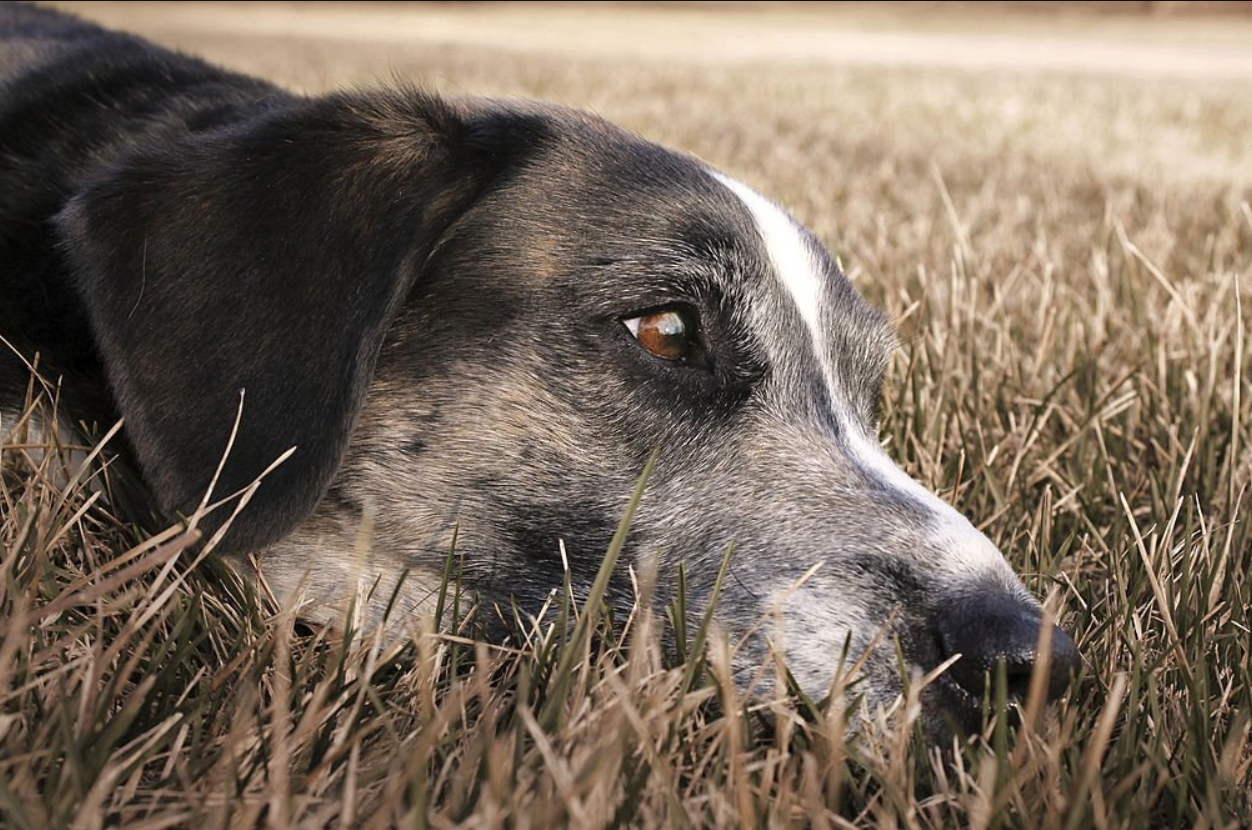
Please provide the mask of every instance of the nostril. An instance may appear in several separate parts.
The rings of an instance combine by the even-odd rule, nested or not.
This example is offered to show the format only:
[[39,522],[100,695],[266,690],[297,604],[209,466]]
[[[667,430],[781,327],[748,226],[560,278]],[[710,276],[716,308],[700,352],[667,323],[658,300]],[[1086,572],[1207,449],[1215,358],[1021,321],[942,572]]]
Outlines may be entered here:
[[[1028,696],[1032,678],[1040,661],[1038,650],[1042,621],[1038,609],[1003,595],[964,603],[960,608],[948,611],[936,627],[941,658],[960,657],[948,670],[950,679],[971,696],[981,698],[995,681],[1000,663],[1004,666],[1008,696],[1024,701]],[[1046,668],[1046,698],[1052,700],[1062,695],[1079,664],[1079,656],[1072,639],[1053,625]]]

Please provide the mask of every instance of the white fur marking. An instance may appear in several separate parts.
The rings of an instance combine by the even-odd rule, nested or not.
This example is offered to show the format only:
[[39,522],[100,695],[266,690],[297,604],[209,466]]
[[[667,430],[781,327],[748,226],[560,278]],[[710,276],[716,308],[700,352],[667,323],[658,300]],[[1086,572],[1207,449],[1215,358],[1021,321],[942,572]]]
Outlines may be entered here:
[[821,310],[823,298],[823,279],[808,242],[803,236],[799,225],[780,207],[741,182],[714,171],[712,175],[734,193],[747,208],[756,222],[778,279],[789,293],[810,333],[811,340],[825,379],[833,397],[834,391],[834,374],[828,360],[821,322]]
[[847,417],[848,406],[839,391],[822,329],[823,276],[799,225],[779,206],[742,183],[715,171],[710,172],[742,202],[755,220],[778,279],[792,298],[810,334],[811,341],[829,393],[835,416],[846,438],[847,446],[858,464],[927,508],[937,518],[934,542],[945,554],[944,565],[971,576],[985,575],[990,567],[994,571],[1008,571],[1000,551],[959,512],[900,469],[883,451],[874,437],[865,434],[860,425]]
[[821,279],[808,244],[801,234],[798,224],[777,205],[737,180],[714,173],[749,209],[757,223],[778,277],[790,293],[815,342],[821,342],[820,310],[822,298]]
[[[846,432],[848,448],[862,469],[871,470],[880,478],[926,507],[935,516],[933,542],[944,554],[942,565],[951,570],[973,578],[986,575],[989,569],[994,572],[1007,572],[1008,568],[999,549],[962,514],[906,473],[891,460],[876,441],[866,436],[857,427],[850,427]],[[1016,584],[1015,578],[1006,584]]]
[[[70,475],[86,461],[90,450],[72,430],[58,422],[54,425],[56,429],[50,431],[47,422],[36,412],[22,425],[22,413],[3,409],[0,413],[0,442],[6,450],[6,454],[20,452],[14,448],[22,445],[25,456],[34,467],[45,467],[45,459],[51,451],[59,454],[55,461],[44,469],[55,487],[62,488],[68,483]],[[89,493],[101,489],[98,481],[93,478],[87,485]]]
[[[0,410],[0,439],[7,443],[17,443],[15,434],[22,417],[21,413],[9,410]],[[32,416],[27,423],[22,443],[32,445],[39,445],[49,443],[45,438],[41,419]]]

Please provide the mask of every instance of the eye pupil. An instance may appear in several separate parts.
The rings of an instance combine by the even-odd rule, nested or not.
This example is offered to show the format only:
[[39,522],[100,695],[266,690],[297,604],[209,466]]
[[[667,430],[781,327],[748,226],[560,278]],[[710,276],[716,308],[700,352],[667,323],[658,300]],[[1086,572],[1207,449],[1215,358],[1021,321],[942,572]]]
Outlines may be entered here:
[[689,327],[682,314],[672,309],[667,309],[644,315],[631,322],[638,324],[630,328],[641,346],[658,357],[669,360],[680,361],[689,357],[691,346]]

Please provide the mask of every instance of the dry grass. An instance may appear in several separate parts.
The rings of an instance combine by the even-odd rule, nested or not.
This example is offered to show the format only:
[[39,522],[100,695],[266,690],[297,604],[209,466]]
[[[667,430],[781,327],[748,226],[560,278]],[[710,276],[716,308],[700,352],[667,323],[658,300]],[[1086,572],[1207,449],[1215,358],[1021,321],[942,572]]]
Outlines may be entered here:
[[[400,74],[457,80],[451,89],[521,93],[584,103],[657,139],[692,150],[787,202],[830,243],[861,290],[898,320],[906,339],[888,384],[884,436],[905,467],[981,521],[1034,590],[1053,599],[1084,654],[1085,669],[1052,717],[1012,733],[1001,717],[943,766],[913,744],[907,716],[861,741],[845,741],[838,710],[784,699],[746,704],[727,683],[721,640],[677,665],[654,645],[665,618],[642,612],[608,630],[601,609],[566,607],[569,628],[530,633],[518,651],[493,651],[464,638],[465,600],[450,590],[440,622],[426,621],[401,655],[303,627],[205,560],[176,532],[145,541],[114,515],[110,495],[56,482],[57,453],[39,460],[15,439],[3,447],[0,535],[0,824],[6,827],[675,826],[1235,828],[1252,824],[1252,528],[1247,519],[1252,479],[1252,337],[1252,190],[1247,145],[1252,109],[1244,84],[1052,74],[983,76],[948,70],[595,62],[443,48],[389,60]],[[235,64],[315,87],[387,74],[343,42],[204,39],[195,44]]]

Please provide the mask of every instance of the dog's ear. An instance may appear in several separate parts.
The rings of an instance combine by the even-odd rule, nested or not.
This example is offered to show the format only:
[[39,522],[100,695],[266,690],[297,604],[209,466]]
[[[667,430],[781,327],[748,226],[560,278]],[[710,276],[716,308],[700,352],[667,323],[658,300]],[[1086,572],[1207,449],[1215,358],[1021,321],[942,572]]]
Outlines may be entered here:
[[[281,537],[313,509],[341,462],[388,326],[442,234],[510,162],[506,147],[532,145],[543,120],[532,114],[477,113],[419,93],[349,96],[285,102],[245,124],[186,138],[176,146],[135,154],[118,163],[70,202],[57,219],[62,241],[131,445],[160,509],[169,516],[190,514],[202,500],[227,448],[237,414],[242,417],[213,495],[219,498],[243,489],[292,447],[295,453],[268,475],[223,539],[222,550],[258,548]],[[201,524],[210,531],[222,520],[221,512]],[[528,140],[510,145],[510,133]]]

